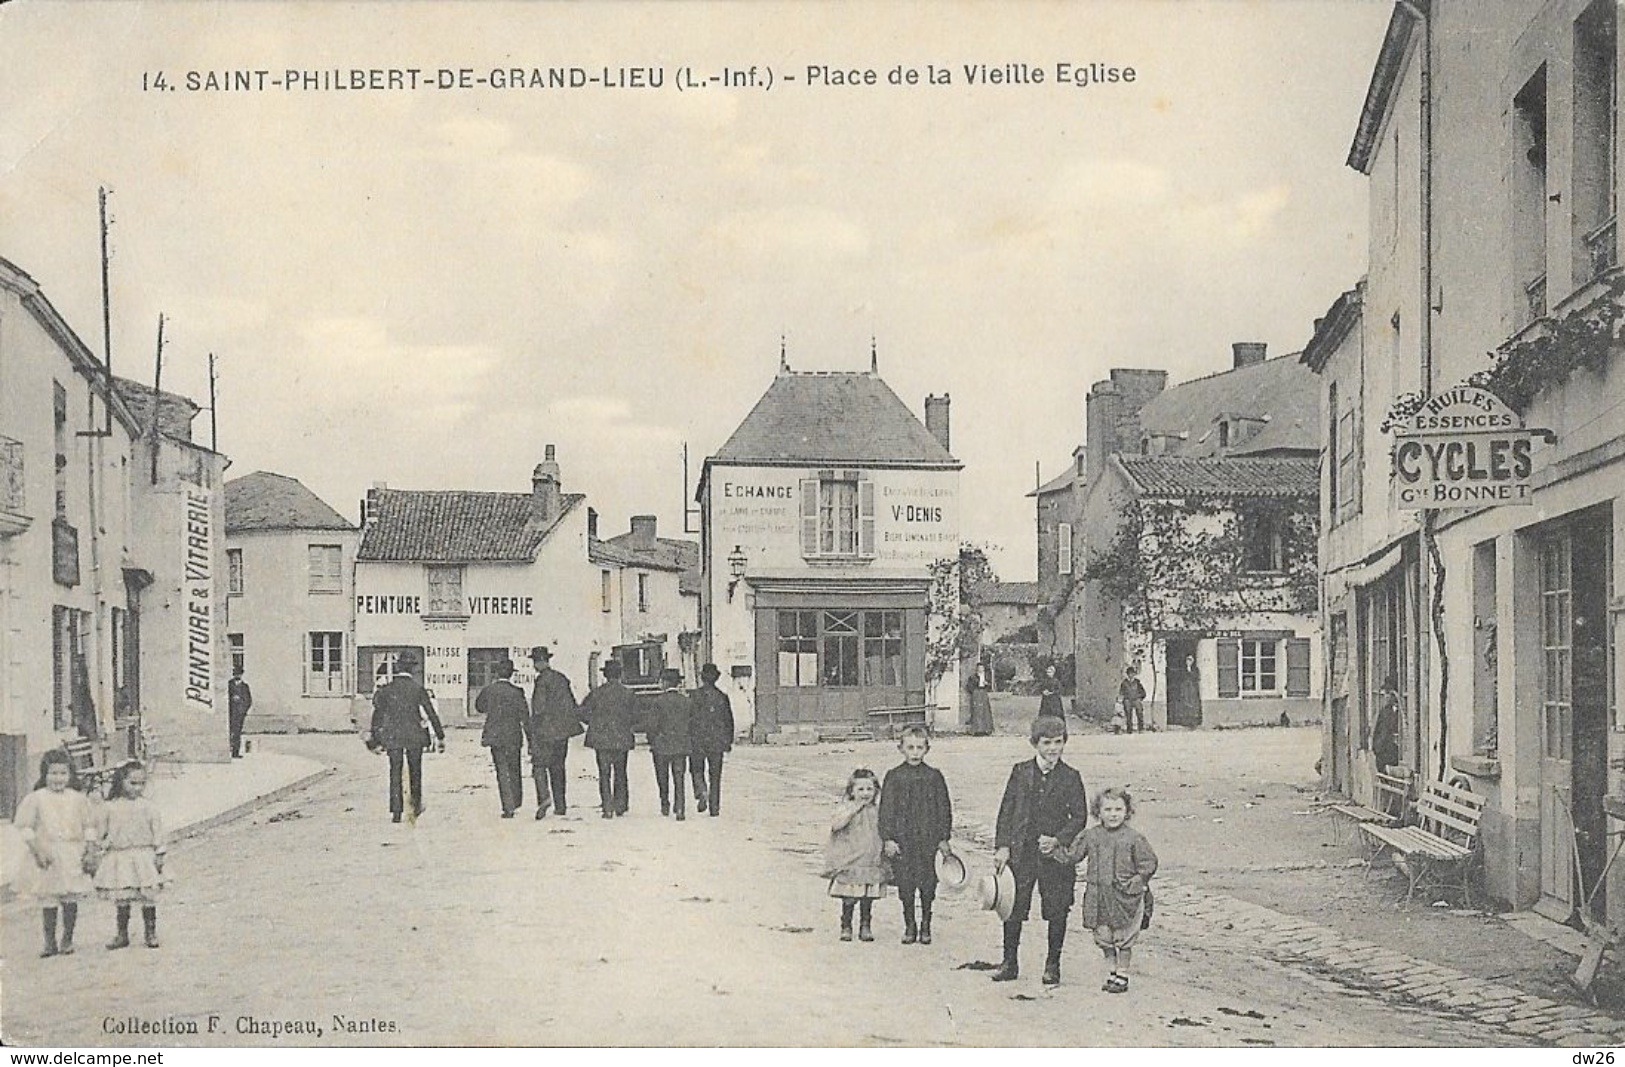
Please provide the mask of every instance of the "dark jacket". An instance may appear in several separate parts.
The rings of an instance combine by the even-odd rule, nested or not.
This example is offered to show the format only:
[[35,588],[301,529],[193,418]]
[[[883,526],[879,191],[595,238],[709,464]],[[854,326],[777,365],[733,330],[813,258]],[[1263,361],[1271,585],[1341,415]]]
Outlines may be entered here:
[[583,701],[580,710],[581,719],[587,723],[585,745],[600,750],[629,750],[635,746],[634,729],[638,715],[637,699],[630,689],[618,682],[609,682],[591,691]]
[[229,713],[234,716],[241,717],[246,716],[253,704],[253,698],[251,689],[248,683],[240,678],[234,677],[228,681],[228,693]]
[[1137,678],[1126,676],[1120,684],[1120,697],[1125,707],[1143,704],[1147,694],[1142,684]]
[[663,691],[651,700],[648,736],[651,750],[656,756],[677,756],[690,754],[691,748],[690,726],[695,704],[688,694],[672,689]]
[[410,675],[398,675],[374,693],[374,712],[371,725],[371,737],[375,743],[387,749],[425,748],[429,742],[429,730],[424,727],[422,719],[426,716],[436,738],[444,739],[444,731],[427,691]]
[[578,708],[568,677],[548,667],[536,676],[530,699],[530,729],[534,741],[545,743],[561,741],[581,734],[583,730],[578,713]]
[[1064,706],[1061,694],[1061,686],[1059,680],[1046,677],[1040,682],[1040,688],[1041,700],[1038,715],[1065,718]]
[[735,729],[729,696],[713,685],[705,685],[689,694],[693,704],[693,715],[690,726],[692,752],[699,754],[714,754],[731,750]]
[[509,680],[499,679],[484,687],[476,699],[476,710],[485,717],[480,743],[487,747],[522,748],[526,737],[528,709],[523,691]]
[[952,836],[952,806],[945,779],[939,770],[924,763],[913,765],[904,762],[887,772],[880,795],[879,826],[883,841],[910,842],[932,848]]
[[1028,867],[1038,862],[1037,840],[1040,835],[1056,837],[1062,844],[1072,840],[1087,826],[1089,801],[1079,771],[1062,761],[1046,776],[1041,775],[1036,757],[1013,766],[999,810],[995,838],[995,848],[1009,848],[1012,863]]

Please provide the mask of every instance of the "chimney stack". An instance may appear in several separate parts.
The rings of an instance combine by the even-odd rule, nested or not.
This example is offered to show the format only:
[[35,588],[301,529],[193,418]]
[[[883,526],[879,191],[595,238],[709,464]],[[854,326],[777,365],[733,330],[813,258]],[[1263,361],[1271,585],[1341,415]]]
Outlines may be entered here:
[[951,452],[950,437],[950,395],[945,392],[942,396],[928,395],[925,401],[925,420],[926,428],[942,447],[946,451]]
[[1267,344],[1263,342],[1236,342],[1232,344],[1233,356],[1233,369],[1239,369],[1256,365],[1264,362],[1266,358]]
[[657,517],[653,515],[638,515],[631,518],[631,540],[634,546],[639,549],[650,549],[654,547],[656,540]]
[[537,520],[545,526],[557,519],[561,509],[560,473],[555,457],[555,446],[549,443],[545,448],[545,461],[534,468],[532,479],[532,504]]
[[387,482],[372,482],[365,497],[360,503],[360,510],[361,524],[364,529],[377,522],[378,497],[381,492],[387,489]]

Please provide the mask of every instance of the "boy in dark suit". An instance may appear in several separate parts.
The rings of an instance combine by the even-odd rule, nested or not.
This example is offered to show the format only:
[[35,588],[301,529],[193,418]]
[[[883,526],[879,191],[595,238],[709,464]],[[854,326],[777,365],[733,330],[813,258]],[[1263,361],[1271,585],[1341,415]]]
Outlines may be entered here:
[[522,751],[528,727],[525,695],[522,690],[511,682],[516,667],[510,659],[504,659],[496,668],[498,679],[481,689],[476,701],[476,709],[485,719],[480,743],[490,748],[496,773],[502,818],[512,818],[523,802],[523,782],[521,770]]
[[[904,921],[903,944],[932,944],[933,903],[938,882],[935,864],[938,853],[951,856],[952,810],[948,788],[941,771],[923,762],[930,746],[929,729],[920,723],[903,727],[898,745],[905,761],[887,772],[881,792],[878,822],[884,850],[893,863],[893,879],[901,899]],[[917,924],[914,897],[918,893],[920,912]]]
[[1031,725],[1030,738],[1036,757],[1013,766],[998,814],[995,838],[995,869],[1011,868],[1015,882],[1014,906],[1009,919],[1003,925],[1003,962],[991,977],[995,981],[1008,981],[1019,977],[1018,957],[1022,926],[1028,915],[1035,885],[1041,899],[1041,914],[1048,924],[1048,954],[1042,981],[1046,986],[1059,984],[1067,915],[1074,901],[1075,870],[1051,858],[1059,844],[1071,842],[1087,823],[1089,801],[1079,772],[1060,760],[1068,737],[1064,718],[1040,715]]

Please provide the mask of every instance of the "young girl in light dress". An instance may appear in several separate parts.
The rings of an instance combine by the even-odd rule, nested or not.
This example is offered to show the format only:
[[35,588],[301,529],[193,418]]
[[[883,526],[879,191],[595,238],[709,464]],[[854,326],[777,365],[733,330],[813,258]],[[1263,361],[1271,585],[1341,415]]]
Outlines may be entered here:
[[873,771],[860,767],[853,771],[846,786],[844,799],[837,807],[826,849],[824,874],[830,878],[829,894],[842,899],[841,940],[850,942],[853,937],[853,914],[856,909],[859,917],[858,939],[867,942],[874,940],[871,929],[872,902],[884,896],[888,877],[879,827],[878,802],[880,783]]
[[1148,882],[1157,870],[1158,858],[1147,840],[1128,823],[1134,812],[1132,796],[1124,787],[1109,787],[1098,793],[1091,807],[1097,821],[1081,832],[1071,844],[1056,849],[1055,858],[1072,865],[1087,859],[1082,918],[1112,969],[1102,989],[1111,993],[1126,993],[1133,945],[1149,916],[1150,899]]
[[[42,957],[72,954],[79,898],[91,891],[91,882],[85,870],[87,845],[97,837],[93,815],[88,799],[79,791],[77,777],[67,752],[59,749],[44,753],[36,786],[20,803],[12,823],[28,847],[30,862],[24,864],[19,879],[19,890],[31,894],[41,903],[44,938]],[[62,918],[62,935],[59,943],[57,936],[59,910]]]
[[93,881],[100,897],[116,903],[117,936],[106,947],[111,950],[130,946],[129,929],[132,903],[141,905],[146,947],[158,949],[156,900],[164,882],[163,869],[167,841],[158,809],[144,794],[148,774],[142,764],[132,761],[115,770],[110,796],[102,811],[100,843],[103,853]]

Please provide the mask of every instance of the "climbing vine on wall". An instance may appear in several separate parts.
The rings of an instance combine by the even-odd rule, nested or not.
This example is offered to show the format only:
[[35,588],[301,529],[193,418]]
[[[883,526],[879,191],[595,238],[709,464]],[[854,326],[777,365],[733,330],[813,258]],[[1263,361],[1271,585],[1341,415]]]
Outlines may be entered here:
[[[1083,580],[1098,583],[1099,592],[1121,604],[1125,630],[1146,634],[1161,631],[1211,631],[1235,616],[1269,612],[1312,613],[1318,609],[1318,518],[1312,500],[1293,498],[1247,498],[1242,501],[1216,498],[1172,500],[1129,499],[1118,502],[1120,525],[1107,545],[1091,553],[1083,569]],[[1245,562],[1259,550],[1263,530],[1278,530],[1280,570],[1250,570]]]
[[931,582],[927,611],[926,679],[928,685],[934,686],[950,667],[979,653],[985,624],[973,594],[986,584],[996,581],[997,577],[988,557],[989,546],[966,541],[961,544],[957,555],[936,560],[930,566]]

